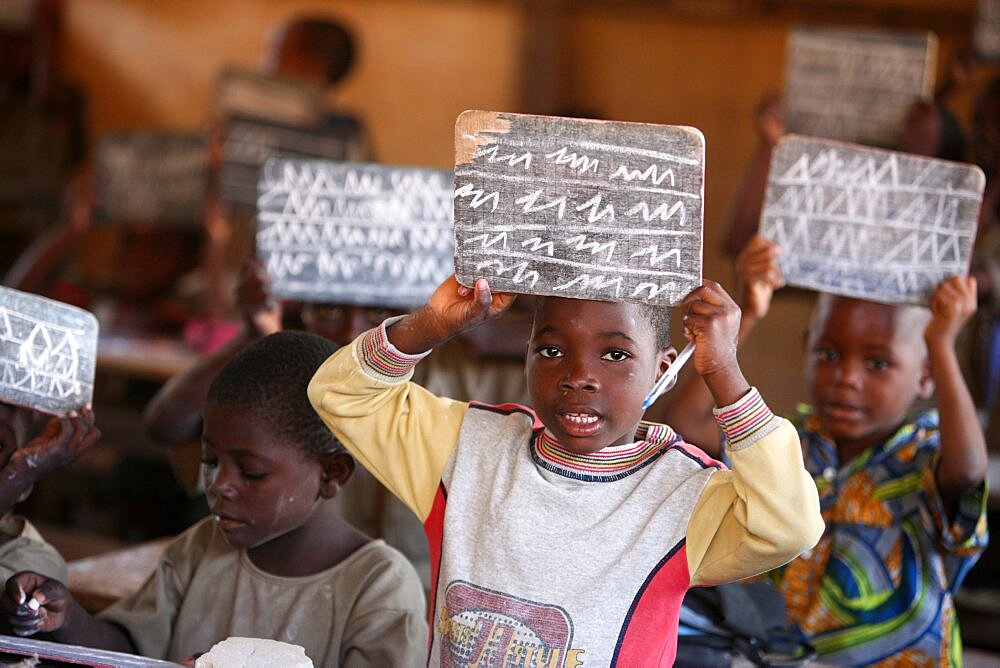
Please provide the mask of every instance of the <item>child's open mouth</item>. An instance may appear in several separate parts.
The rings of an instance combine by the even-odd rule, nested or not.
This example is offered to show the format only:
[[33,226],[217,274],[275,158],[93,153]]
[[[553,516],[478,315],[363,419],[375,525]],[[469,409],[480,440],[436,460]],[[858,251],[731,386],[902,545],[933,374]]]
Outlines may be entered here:
[[597,432],[603,422],[603,418],[593,413],[581,412],[564,412],[557,415],[563,431],[571,436],[578,437],[587,437]]
[[858,421],[864,417],[864,411],[858,407],[845,404],[825,404],[824,411],[828,419],[842,421]]

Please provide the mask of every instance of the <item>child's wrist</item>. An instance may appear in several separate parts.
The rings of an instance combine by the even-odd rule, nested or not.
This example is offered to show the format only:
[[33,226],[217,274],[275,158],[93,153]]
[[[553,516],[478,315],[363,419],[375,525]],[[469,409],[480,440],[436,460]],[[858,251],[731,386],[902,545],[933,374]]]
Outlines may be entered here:
[[712,395],[717,407],[727,406],[736,402],[745,395],[751,388],[738,366],[732,365],[702,375],[703,380]]
[[388,341],[401,352],[410,355],[420,355],[446,342],[458,332],[447,332],[441,321],[428,307],[424,306],[385,328]]

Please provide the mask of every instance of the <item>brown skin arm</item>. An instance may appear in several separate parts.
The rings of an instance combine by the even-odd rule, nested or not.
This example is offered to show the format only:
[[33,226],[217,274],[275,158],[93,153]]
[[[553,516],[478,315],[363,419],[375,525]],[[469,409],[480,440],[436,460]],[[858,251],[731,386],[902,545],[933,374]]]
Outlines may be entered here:
[[39,236],[21,255],[3,278],[4,285],[23,291],[45,294],[60,267],[73,250],[78,240],[91,225],[94,196],[86,174],[81,174],[68,189],[60,219],[56,225]]
[[[784,280],[776,261],[780,248],[756,235],[750,241],[738,256],[736,264],[741,286],[741,315],[738,327],[737,349],[742,346],[758,323],[767,315],[774,290],[784,285]],[[711,456],[718,458],[721,454],[721,435],[711,409],[718,404],[704,379],[689,374],[670,395],[663,419],[689,442],[698,446]]]
[[[22,571],[8,578],[0,605],[3,609],[8,623],[16,636],[29,636],[41,632],[48,633],[57,642],[135,654],[136,649],[130,638],[121,627],[95,618],[78,604],[63,583],[29,571]],[[38,609],[34,610],[27,603],[33,599],[37,602]]]
[[949,514],[953,515],[961,498],[981,483],[986,475],[988,463],[986,445],[973,400],[962,376],[955,350],[955,341],[961,329],[976,310],[976,282],[974,278],[951,277],[942,282],[936,290],[931,307],[932,317],[925,331],[931,375],[936,387],[936,396],[940,420],[941,454],[935,475],[937,485]]
[[400,351],[407,354],[420,354],[444,343],[456,336],[500,315],[514,303],[515,295],[507,293],[492,293],[486,279],[477,279],[473,289],[460,285],[453,274],[438,287],[425,305],[397,322],[387,330],[388,340]]
[[281,330],[281,305],[272,298],[269,280],[260,261],[252,259],[245,264],[237,290],[237,298],[244,321],[244,330],[221,348],[171,379],[157,392],[144,411],[143,422],[146,434],[153,441],[165,446],[174,446],[199,439],[202,427],[202,411],[211,383],[220,370],[239,352],[261,338]]
[[782,116],[781,100],[779,93],[769,93],[762,98],[755,111],[755,123],[758,135],[758,144],[744,175],[740,188],[735,198],[724,246],[726,254],[736,257],[757,231],[761,211],[763,207],[772,150],[785,131]]

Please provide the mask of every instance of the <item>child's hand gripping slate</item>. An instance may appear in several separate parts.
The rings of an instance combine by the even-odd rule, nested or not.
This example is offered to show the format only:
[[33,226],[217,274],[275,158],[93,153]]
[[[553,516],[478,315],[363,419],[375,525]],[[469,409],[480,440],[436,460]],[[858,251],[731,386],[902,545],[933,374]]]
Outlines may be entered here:
[[929,348],[939,345],[949,348],[953,348],[959,332],[977,310],[977,283],[975,278],[966,278],[955,276],[941,281],[934,294],[931,305],[931,318],[925,331],[925,340]]
[[736,354],[740,319],[740,309],[724,289],[714,281],[704,280],[702,286],[692,291],[681,304],[685,337],[695,345],[693,360],[696,369],[715,399],[717,406],[725,406],[734,403],[747,393],[750,388],[739,367]]
[[508,293],[493,293],[485,279],[477,279],[473,288],[462,286],[453,275],[439,285],[426,304],[389,329],[389,340],[402,352],[413,354],[422,353],[488,320],[498,317],[512,305],[516,295]]
[[37,481],[52,471],[74,462],[81,453],[99,440],[101,432],[95,425],[94,413],[89,406],[85,406],[78,412],[74,411],[63,417],[51,417],[40,434],[12,454],[7,464],[17,465],[21,471],[27,472]]
[[51,632],[59,629],[65,624],[71,598],[67,588],[60,582],[30,571],[22,571],[8,578],[1,603],[13,632],[20,636],[29,636],[39,632]]

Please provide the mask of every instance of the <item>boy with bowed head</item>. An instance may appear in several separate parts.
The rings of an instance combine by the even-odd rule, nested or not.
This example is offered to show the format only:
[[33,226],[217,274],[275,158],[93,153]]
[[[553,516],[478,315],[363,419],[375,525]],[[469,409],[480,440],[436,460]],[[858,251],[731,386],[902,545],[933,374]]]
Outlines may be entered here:
[[286,331],[262,339],[233,358],[211,384],[206,405],[202,448],[206,494],[212,515],[184,532],[167,548],[158,565],[139,591],[93,618],[79,605],[61,582],[37,573],[21,572],[8,579],[3,601],[14,631],[23,636],[46,631],[56,641],[141,654],[180,662],[231,636],[275,639],[301,646],[318,666],[423,666],[426,649],[425,601],[418,577],[402,555],[379,540],[372,540],[339,517],[330,503],[353,472],[354,460],[316,417],[306,397],[306,385],[314,369],[338,347],[320,336]]
[[421,309],[369,331],[326,361],[312,380],[308,394],[323,420],[355,456],[424,520],[432,550],[433,612],[431,664],[671,665],[674,656],[679,605],[688,586],[729,581],[774,568],[814,545],[823,530],[814,486],[804,470],[794,428],[772,414],[741,374],[734,351],[740,310],[717,284],[707,281],[683,302],[686,335],[697,344],[694,363],[717,401],[719,423],[730,436],[731,471],[689,446],[669,426],[641,422],[644,397],[676,356],[669,343],[667,309],[642,305],[544,297],[538,299],[525,363],[533,410],[518,406],[487,406],[439,398],[408,381],[416,364],[431,349],[509,309],[515,295],[493,293],[483,278],[464,288],[453,277],[444,282]]
[[[952,276],[936,288],[930,309],[909,305],[892,305],[820,293],[805,339],[805,373],[812,404],[796,421],[805,462],[818,490],[826,530],[817,547],[770,575],[784,594],[790,618],[820,653],[822,661],[840,665],[961,665],[961,642],[952,597],[987,543],[985,511],[987,451],[972,399],[962,376],[955,351],[955,339],[976,308],[976,279]],[[773,291],[785,283],[776,259],[781,249],[761,237],[753,237],[736,262],[744,288],[741,343],[768,312]],[[707,415],[710,397],[705,386],[693,377],[675,396],[667,415],[709,453],[720,450],[720,434]],[[916,410],[913,403],[936,394],[936,410]]]

